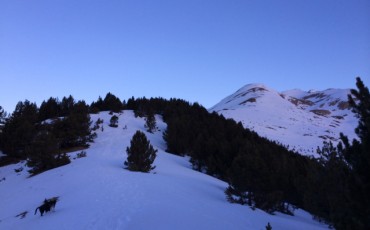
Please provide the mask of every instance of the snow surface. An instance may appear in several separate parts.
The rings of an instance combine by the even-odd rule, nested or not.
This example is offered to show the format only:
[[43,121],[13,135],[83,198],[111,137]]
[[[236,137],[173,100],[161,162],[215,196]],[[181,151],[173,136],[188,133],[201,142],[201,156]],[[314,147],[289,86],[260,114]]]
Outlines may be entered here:
[[[152,173],[131,172],[123,168],[123,163],[127,156],[125,150],[136,130],[144,131],[144,119],[135,118],[132,111],[125,111],[119,117],[119,128],[112,128],[108,126],[111,115],[105,112],[92,116],[92,120],[104,119],[104,131],[98,130],[98,137],[86,152],[88,157],[73,159],[78,152],[69,154],[73,163],[43,173],[30,178],[24,163],[0,167],[0,197],[1,201],[0,216],[0,228],[5,230],[42,229],[97,229],[101,230],[128,229],[133,230],[138,229],[199,230],[210,229],[215,230],[264,229],[269,221],[274,230],[283,229],[324,229],[328,227],[311,219],[311,215],[302,210],[295,210],[295,216],[290,216],[279,213],[275,215],[270,215],[258,209],[254,211],[247,206],[228,203],[225,198],[224,191],[227,186],[225,182],[192,170],[188,158],[176,156],[165,152],[166,146],[161,134],[166,128],[166,124],[157,116],[157,123],[159,130],[153,134],[145,132],[154,147],[158,150],[157,157],[154,163],[156,167]],[[39,206],[45,198],[50,198],[58,195],[61,200],[57,203],[55,212],[50,212],[41,217],[39,213],[34,215],[35,208]],[[25,211],[28,212],[25,218],[15,217]],[[18,174],[14,169],[25,168]],[[127,129],[122,128],[127,124]]]
[[287,91],[280,93],[262,84],[248,84],[240,89],[236,92],[222,100],[208,111],[218,112],[227,118],[242,122],[243,126],[256,132],[261,136],[280,143],[305,155],[317,157],[316,150],[318,146],[322,146],[324,140],[331,141],[336,145],[339,141],[339,135],[341,131],[351,140],[357,137],[354,131],[359,121],[348,108],[343,109],[340,105],[347,101],[347,96],[351,91],[348,89],[330,89],[322,91],[315,91],[311,90],[307,92],[297,89]]

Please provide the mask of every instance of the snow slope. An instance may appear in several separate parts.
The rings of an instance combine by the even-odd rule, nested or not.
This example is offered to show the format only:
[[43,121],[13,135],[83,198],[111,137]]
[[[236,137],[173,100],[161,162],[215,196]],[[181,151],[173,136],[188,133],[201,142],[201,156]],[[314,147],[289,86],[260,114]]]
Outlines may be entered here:
[[[226,201],[224,193],[227,184],[219,180],[198,172],[191,169],[189,159],[169,154],[164,151],[166,147],[161,135],[167,125],[157,116],[157,124],[160,130],[152,134],[145,132],[154,147],[158,149],[154,172],[148,174],[128,171],[123,168],[123,163],[127,156],[125,150],[136,130],[145,131],[143,119],[135,118],[132,111],[125,111],[119,117],[119,128],[109,128],[108,123],[111,116],[105,112],[92,116],[93,120],[104,119],[104,131],[98,130],[98,137],[87,151],[87,157],[72,160],[71,164],[51,170],[30,178],[23,163],[0,167],[0,197],[1,201],[0,216],[0,229],[8,230],[35,229],[86,229],[90,230],[139,229],[198,230],[210,229],[214,230],[264,229],[269,221],[274,230],[283,229],[324,229],[328,227],[313,220],[309,214],[301,210],[296,210],[294,217],[282,214],[270,215],[260,210],[253,211],[249,207],[236,204],[231,204]],[[57,203],[55,212],[46,213],[42,218],[39,214],[34,215],[35,208],[40,205],[43,199],[58,196],[61,200]],[[24,211],[28,212],[25,218],[15,217]],[[16,174],[14,170],[24,166],[24,170]],[[69,154],[72,159],[76,156],[77,152]],[[122,129],[126,124],[128,129]]]
[[322,145],[324,141],[331,141],[336,145],[339,140],[340,131],[348,136],[351,140],[356,137],[354,130],[357,125],[358,121],[348,107],[347,96],[350,92],[349,89],[330,89],[322,91],[311,91],[293,90],[282,92],[278,92],[261,84],[250,84],[243,87],[236,92],[222,100],[208,111],[217,111],[227,118],[231,118],[243,124],[247,128],[256,131],[259,135],[278,142],[305,155],[317,156],[316,151],[317,147]]

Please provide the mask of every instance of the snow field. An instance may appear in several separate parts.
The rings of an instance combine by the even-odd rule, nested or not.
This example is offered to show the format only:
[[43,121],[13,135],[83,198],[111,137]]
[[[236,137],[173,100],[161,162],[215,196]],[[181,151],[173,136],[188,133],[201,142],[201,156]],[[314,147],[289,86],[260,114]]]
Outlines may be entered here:
[[[313,220],[309,214],[301,210],[296,210],[296,216],[292,217],[282,214],[270,215],[260,210],[253,211],[249,207],[228,203],[225,198],[224,191],[228,185],[224,182],[193,170],[187,157],[180,157],[165,152],[166,146],[162,138],[162,133],[166,127],[160,116],[156,116],[158,131],[153,134],[146,132],[144,126],[145,121],[141,118],[135,118],[132,111],[125,111],[119,117],[119,128],[112,128],[108,126],[111,115],[106,112],[93,115],[91,120],[104,119],[104,131],[97,130],[98,136],[86,152],[88,157],[72,160],[71,164],[48,171],[33,177],[28,178],[27,168],[21,163],[0,168],[0,179],[5,178],[0,184],[0,197],[1,201],[0,216],[0,229],[9,230],[38,229],[63,229],[68,230],[72,229],[101,230],[128,229],[132,230],[147,229],[169,230],[206,229],[220,230],[239,229],[264,229],[269,221],[274,229],[324,229],[328,227]],[[157,167],[150,173],[131,172],[122,168],[127,156],[125,150],[136,130],[144,131],[154,148],[158,150],[157,157],[154,163]],[[41,217],[39,213],[34,215],[35,208],[39,206],[44,199],[59,195],[60,199],[56,206],[55,212],[50,212]],[[14,216],[28,210],[26,217],[22,219]],[[23,172],[17,173],[13,170],[24,166]],[[71,159],[80,151],[69,154]],[[128,129],[122,129],[126,125]]]

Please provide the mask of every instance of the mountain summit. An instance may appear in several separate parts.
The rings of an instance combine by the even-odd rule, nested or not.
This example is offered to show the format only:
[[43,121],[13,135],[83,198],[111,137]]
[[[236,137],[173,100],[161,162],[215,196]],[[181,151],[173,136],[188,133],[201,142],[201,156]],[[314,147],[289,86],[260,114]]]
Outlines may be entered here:
[[210,113],[214,111],[221,114],[227,118],[231,118],[242,123],[244,127],[255,131],[261,136],[265,137],[271,140],[276,141],[297,151],[301,154],[317,157],[316,150],[318,146],[322,147],[323,141],[331,141],[336,145],[339,140],[339,134],[342,132],[351,139],[356,137],[354,130],[358,122],[357,119],[348,107],[347,96],[350,92],[350,89],[329,89],[321,91],[304,91],[297,89],[279,92],[262,84],[247,84],[209,109]]

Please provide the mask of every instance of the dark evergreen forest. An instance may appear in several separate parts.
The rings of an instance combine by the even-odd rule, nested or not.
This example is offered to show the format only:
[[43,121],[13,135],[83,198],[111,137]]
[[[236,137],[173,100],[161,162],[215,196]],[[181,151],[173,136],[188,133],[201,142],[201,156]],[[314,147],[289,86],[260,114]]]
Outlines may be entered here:
[[72,149],[89,147],[88,143],[93,141],[94,136],[91,132],[90,126],[91,122],[89,112],[89,106],[83,101],[75,101],[73,96],[65,97],[60,101],[55,98],[50,98],[42,103],[39,109],[35,103],[27,101],[19,102],[16,106],[15,111],[8,117],[7,117],[0,136],[0,144],[1,150],[8,156],[1,161],[10,162],[27,159],[27,165],[31,167],[30,173],[34,175],[53,168],[70,163],[69,157],[65,153]]
[[342,134],[341,137],[342,143],[334,147],[332,143],[324,143],[317,151],[322,157],[318,159],[310,158],[288,150],[284,146],[259,136],[253,131],[243,128],[243,125],[216,113],[210,113],[198,103],[190,103],[181,99],[145,98],[130,98],[127,103],[110,93],[89,105],[82,101],[75,102],[72,96],[64,97],[61,102],[55,98],[50,98],[39,107],[29,101],[19,102],[14,112],[9,116],[1,116],[4,124],[0,138],[0,148],[8,157],[18,159],[28,159],[28,164],[34,168],[33,174],[68,163],[68,158],[64,153],[66,149],[81,146],[87,147],[94,137],[91,128],[90,113],[105,111],[119,112],[124,109],[134,110],[136,116],[143,117],[153,125],[153,114],[160,114],[168,125],[163,137],[167,144],[167,152],[183,156],[189,156],[194,169],[216,177],[227,182],[229,186],[225,192],[226,197],[230,202],[248,205],[252,208],[259,208],[273,214],[277,211],[292,215],[295,208],[301,208],[311,212],[313,217],[331,224],[338,229],[367,229],[370,224],[370,179],[370,96],[368,88],[364,86],[360,78],[357,78],[356,84],[357,88],[352,90],[348,98],[352,111],[359,117],[359,124],[356,129],[359,139],[352,141]]

